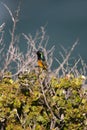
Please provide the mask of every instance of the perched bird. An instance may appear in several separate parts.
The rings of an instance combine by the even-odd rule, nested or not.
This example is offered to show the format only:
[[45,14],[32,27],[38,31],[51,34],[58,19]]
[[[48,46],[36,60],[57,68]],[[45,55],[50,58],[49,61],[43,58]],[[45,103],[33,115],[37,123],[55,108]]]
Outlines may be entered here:
[[39,67],[44,68],[42,69],[47,70],[47,65],[44,54],[43,52],[39,50],[38,52],[37,50],[37,57],[38,61],[37,62]]

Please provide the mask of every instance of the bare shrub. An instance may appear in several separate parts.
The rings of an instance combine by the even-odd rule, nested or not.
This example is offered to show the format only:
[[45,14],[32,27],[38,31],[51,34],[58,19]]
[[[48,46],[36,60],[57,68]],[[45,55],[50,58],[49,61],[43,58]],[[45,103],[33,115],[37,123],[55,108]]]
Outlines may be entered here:
[[[20,52],[20,47],[18,44],[18,39],[20,42],[20,38],[19,35],[16,35],[16,26],[19,20],[20,7],[21,3],[22,2],[20,2],[17,9],[14,15],[12,12],[6,4],[2,3],[5,8],[6,8],[8,12],[11,17],[11,19],[13,23],[12,29],[10,30],[10,34],[11,38],[8,49],[6,53],[4,53],[4,46],[5,48],[4,41],[4,33],[5,33],[4,29],[5,23],[3,23],[0,27],[0,34],[1,32],[0,41],[0,46],[1,44],[0,50],[1,58],[0,56],[0,61],[2,61],[1,69],[3,73],[7,71],[11,71],[13,74],[13,76],[15,76],[22,72],[23,73],[26,71],[31,72],[29,71],[34,70],[37,65],[37,59],[36,54],[37,50],[43,50],[44,54],[45,55],[48,66],[48,71],[51,72],[51,67],[54,60],[53,55],[55,49],[55,45],[54,47],[53,45],[51,49],[47,49],[47,45],[49,40],[49,36],[47,36],[46,32],[45,27],[41,27],[40,29],[41,30],[36,32],[35,36],[33,36],[30,34],[26,34],[22,32],[20,35],[26,40],[26,44],[27,48],[26,52],[24,54],[21,50]],[[76,76],[78,76],[80,73],[86,75],[86,71],[87,67],[85,63],[84,62],[81,57],[74,62],[71,68],[69,65],[69,59],[71,55],[74,50],[74,49],[78,43],[78,39],[73,45],[70,50],[71,51],[68,51],[62,47],[64,52],[65,53],[61,52],[60,54],[62,61],[63,62],[59,61],[59,58],[55,58],[58,64],[58,67],[53,69],[55,70],[52,72],[56,75],[54,76],[60,76],[60,72],[61,74],[61,76],[65,76],[68,72],[68,74],[72,73]],[[78,63],[79,63],[83,66],[82,67],[79,71],[77,68]],[[4,54],[4,59],[3,57]]]

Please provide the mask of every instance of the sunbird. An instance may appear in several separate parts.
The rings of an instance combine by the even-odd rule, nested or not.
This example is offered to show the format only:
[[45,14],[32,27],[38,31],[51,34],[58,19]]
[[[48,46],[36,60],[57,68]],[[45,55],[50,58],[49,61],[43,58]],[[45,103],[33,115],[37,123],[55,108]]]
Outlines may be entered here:
[[38,61],[37,59],[38,67],[45,69],[43,70],[47,70],[47,65],[44,54],[43,52],[39,50],[38,52],[37,50],[37,57]]

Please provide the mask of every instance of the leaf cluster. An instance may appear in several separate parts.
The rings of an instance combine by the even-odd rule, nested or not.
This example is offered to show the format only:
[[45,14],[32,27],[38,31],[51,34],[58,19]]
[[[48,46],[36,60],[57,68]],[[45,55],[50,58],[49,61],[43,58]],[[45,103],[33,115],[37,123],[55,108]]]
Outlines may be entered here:
[[31,71],[30,73],[26,72],[22,74],[18,75],[18,79],[14,80],[11,77],[11,73],[6,73],[7,77],[5,76],[0,82],[0,129],[13,130],[42,130],[58,130],[56,129],[63,130],[86,130],[87,124],[87,96],[82,87],[82,81],[81,77],[77,77],[71,76],[68,80],[66,76],[61,78],[59,78],[52,76],[50,77],[47,73],[43,71],[39,73],[34,72],[36,71]]

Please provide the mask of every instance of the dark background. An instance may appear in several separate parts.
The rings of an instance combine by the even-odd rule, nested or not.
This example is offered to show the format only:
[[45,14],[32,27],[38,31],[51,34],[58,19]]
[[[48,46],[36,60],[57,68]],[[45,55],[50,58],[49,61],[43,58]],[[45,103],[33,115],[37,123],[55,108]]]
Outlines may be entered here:
[[[21,33],[23,32],[27,34],[30,33],[33,35],[35,35],[35,33],[41,26],[45,26],[46,24],[46,31],[48,36],[49,34],[49,40],[48,44],[49,48],[53,46],[55,43],[55,50],[54,57],[55,55],[58,59],[60,48],[60,46],[63,45],[66,49],[70,49],[70,48],[78,38],[79,39],[79,43],[75,49],[72,56],[76,58],[80,54],[85,62],[87,61],[86,53],[87,47],[87,0],[22,0],[21,10],[19,18],[20,20],[18,24],[17,25],[17,33]],[[5,8],[1,3],[2,2],[6,4],[12,11],[13,13],[16,8],[17,8],[19,1],[20,0],[0,0],[0,25],[4,22],[6,22],[6,31],[7,31],[6,38],[6,44],[7,46],[8,42],[10,39],[8,35],[8,27],[10,31],[12,26],[12,22],[9,14]],[[23,41],[21,41],[21,44],[24,48],[24,44]]]

